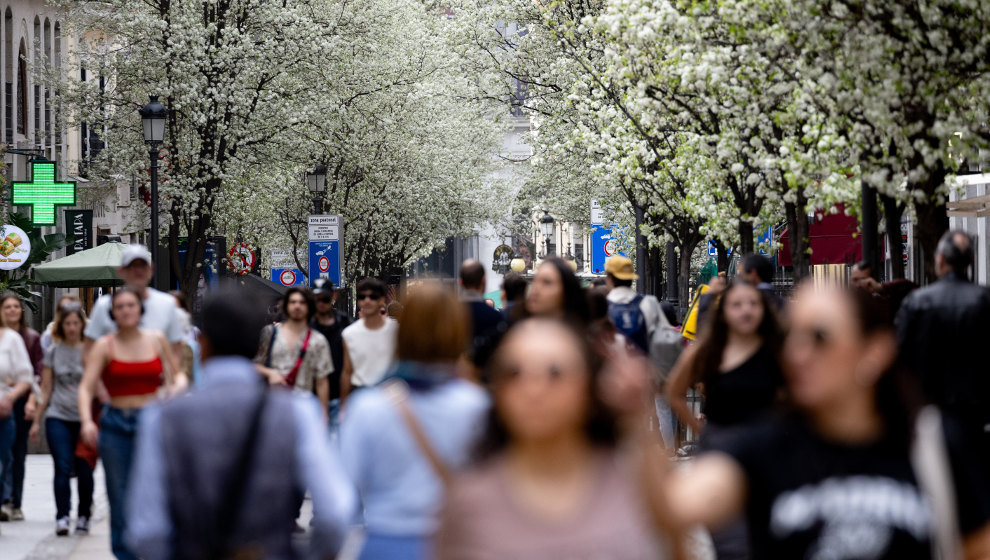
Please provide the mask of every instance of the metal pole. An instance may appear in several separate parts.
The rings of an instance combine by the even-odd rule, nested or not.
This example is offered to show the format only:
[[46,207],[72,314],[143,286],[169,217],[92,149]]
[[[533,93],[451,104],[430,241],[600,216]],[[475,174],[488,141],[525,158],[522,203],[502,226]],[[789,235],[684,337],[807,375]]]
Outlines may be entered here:
[[666,248],[667,288],[667,298],[675,307],[679,305],[679,292],[678,285],[679,273],[678,260],[675,247],[673,242],[667,242]]
[[149,149],[149,154],[151,161],[150,169],[151,181],[151,249],[152,257],[155,268],[155,272],[152,277],[152,287],[158,289],[159,245],[159,220],[158,181],[158,162],[160,154],[160,149],[156,146]]

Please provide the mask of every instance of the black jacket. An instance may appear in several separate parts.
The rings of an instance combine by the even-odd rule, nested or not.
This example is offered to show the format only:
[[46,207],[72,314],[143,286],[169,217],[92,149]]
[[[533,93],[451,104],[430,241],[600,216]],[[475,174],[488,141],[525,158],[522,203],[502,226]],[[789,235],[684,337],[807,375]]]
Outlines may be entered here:
[[903,364],[919,376],[926,397],[931,401],[971,421],[983,422],[990,421],[990,368],[987,364],[987,350],[990,345],[990,292],[951,272],[934,284],[914,292],[905,299],[896,320],[897,331]]

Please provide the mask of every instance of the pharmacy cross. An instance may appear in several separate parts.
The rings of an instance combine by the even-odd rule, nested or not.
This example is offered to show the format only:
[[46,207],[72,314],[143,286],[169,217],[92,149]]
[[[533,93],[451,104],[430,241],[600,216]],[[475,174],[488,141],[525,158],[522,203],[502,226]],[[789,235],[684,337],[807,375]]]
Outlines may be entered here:
[[55,205],[75,206],[75,182],[56,182],[57,171],[55,162],[46,160],[34,160],[30,162],[32,169],[32,182],[12,182],[12,204],[17,205],[30,205],[32,209],[32,222],[34,226],[55,226],[56,220]]

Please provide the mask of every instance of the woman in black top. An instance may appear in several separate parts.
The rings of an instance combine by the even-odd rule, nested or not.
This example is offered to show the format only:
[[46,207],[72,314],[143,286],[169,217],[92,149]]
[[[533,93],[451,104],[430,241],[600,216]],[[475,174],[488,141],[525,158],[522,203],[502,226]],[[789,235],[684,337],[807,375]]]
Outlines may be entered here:
[[963,442],[951,421],[941,422],[932,408],[920,409],[910,397],[910,379],[894,366],[897,348],[893,330],[876,299],[864,294],[814,290],[807,286],[789,309],[790,331],[784,346],[784,370],[792,411],[758,423],[728,438],[718,434],[690,469],[674,472],[666,480],[664,497],[682,522],[716,527],[745,511],[749,520],[753,558],[915,559],[944,558],[986,558],[990,552],[990,497],[985,468]]
[[705,398],[704,413],[710,428],[726,428],[750,421],[768,411],[777,399],[782,383],[779,362],[779,347],[782,336],[774,312],[761,291],[747,283],[733,282],[723,293],[719,302],[714,306],[705,331],[697,343],[686,351],[673,370],[667,386],[667,397],[678,417],[697,433],[702,431],[703,426],[688,407],[686,396],[689,387],[701,384]]

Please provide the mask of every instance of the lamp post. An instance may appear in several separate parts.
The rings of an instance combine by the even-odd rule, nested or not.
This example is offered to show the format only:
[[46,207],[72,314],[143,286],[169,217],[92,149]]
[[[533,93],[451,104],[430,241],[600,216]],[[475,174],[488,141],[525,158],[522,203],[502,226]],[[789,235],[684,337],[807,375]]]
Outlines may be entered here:
[[550,215],[548,210],[544,210],[544,214],[540,219],[540,225],[542,233],[544,237],[545,245],[544,255],[548,257],[550,256],[549,246],[549,242],[554,232],[554,218]]
[[314,214],[323,214],[323,199],[326,188],[326,178],[327,174],[325,165],[317,165],[312,172],[306,172],[306,182],[309,190],[313,196]]
[[516,252],[513,256],[509,266],[511,270],[517,273],[523,273],[526,269],[526,265],[525,258],[520,253]]
[[[151,187],[151,251],[154,264],[158,265],[159,235],[158,167],[158,162],[160,158],[160,146],[164,141],[168,111],[158,100],[158,95],[149,95],[150,102],[138,111],[142,119],[145,142],[149,147]],[[152,288],[158,288],[158,272],[157,269],[152,279]]]

